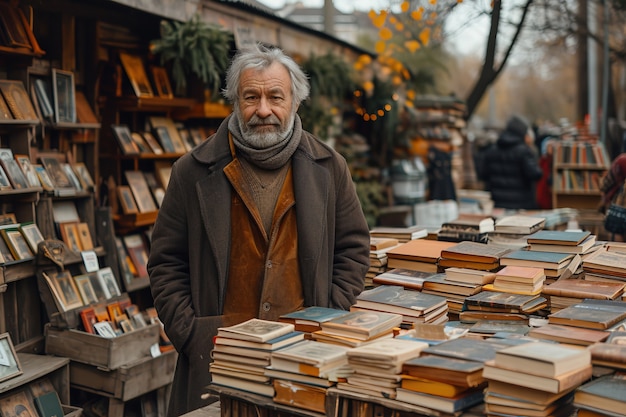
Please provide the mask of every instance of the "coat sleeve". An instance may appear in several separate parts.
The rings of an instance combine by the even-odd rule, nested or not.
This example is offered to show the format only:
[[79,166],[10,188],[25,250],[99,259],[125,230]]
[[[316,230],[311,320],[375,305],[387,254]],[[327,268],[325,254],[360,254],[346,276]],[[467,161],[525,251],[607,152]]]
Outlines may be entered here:
[[523,169],[524,175],[528,180],[533,181],[537,181],[542,178],[543,172],[538,162],[538,160],[532,149],[526,146],[523,152]]

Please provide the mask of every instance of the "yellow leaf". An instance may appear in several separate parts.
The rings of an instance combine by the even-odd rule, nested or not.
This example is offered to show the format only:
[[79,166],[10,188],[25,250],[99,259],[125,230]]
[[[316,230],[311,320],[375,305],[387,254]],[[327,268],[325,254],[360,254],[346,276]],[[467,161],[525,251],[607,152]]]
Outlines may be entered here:
[[396,86],[401,84],[402,82],[402,81],[401,77],[396,75],[392,79],[392,84]]
[[429,0],[429,3],[432,5],[436,5],[437,3],[437,1],[435,0]]
[[399,22],[395,25],[395,29],[399,32],[402,32],[400,31],[404,30],[404,24],[400,22]]
[[413,100],[415,98],[416,94],[414,90],[408,90],[406,93],[406,95],[409,100]]
[[385,28],[380,29],[379,33],[379,37],[383,40],[389,40],[391,39],[393,35],[392,31],[388,28],[384,27]]
[[375,52],[379,53],[379,54],[384,52],[386,47],[386,46],[385,42],[381,41],[377,41],[375,45]]
[[366,81],[363,85],[363,89],[367,92],[369,92],[373,90],[374,89],[374,85],[373,82],[369,81]]
[[409,10],[410,4],[410,2],[408,1],[404,1],[401,5],[401,10],[404,14],[405,13]]
[[420,33],[419,38],[420,40],[423,45],[427,45],[429,41],[430,37],[430,28],[426,28]]
[[375,17],[374,18],[370,17],[371,20],[374,26],[378,28],[381,28],[384,24],[386,20],[387,14],[385,11],[381,11],[379,15],[375,15]]

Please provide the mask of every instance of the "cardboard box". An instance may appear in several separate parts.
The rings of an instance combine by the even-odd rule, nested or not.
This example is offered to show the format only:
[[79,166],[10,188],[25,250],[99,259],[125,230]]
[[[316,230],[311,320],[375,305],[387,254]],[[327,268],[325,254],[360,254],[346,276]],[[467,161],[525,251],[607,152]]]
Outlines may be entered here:
[[114,370],[108,370],[91,366],[78,362],[70,362],[70,379],[72,387],[125,401],[138,397],[144,394],[166,386],[172,382],[177,358],[177,352],[173,350],[164,353],[154,358],[146,357],[131,363],[123,365]]
[[60,329],[47,325],[45,329],[45,353],[69,358],[73,361],[79,362],[111,370],[117,369],[122,366],[150,356],[150,349],[152,345],[159,343],[160,324],[151,324],[146,327],[122,334],[113,338],[107,338],[74,329]]

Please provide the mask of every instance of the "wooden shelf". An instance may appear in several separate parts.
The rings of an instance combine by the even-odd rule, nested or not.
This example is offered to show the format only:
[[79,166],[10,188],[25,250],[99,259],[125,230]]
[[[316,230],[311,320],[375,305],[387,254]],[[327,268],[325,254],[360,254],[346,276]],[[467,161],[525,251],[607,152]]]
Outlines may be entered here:
[[69,404],[69,358],[45,355],[41,355],[24,353],[17,353],[18,360],[24,372],[20,375],[0,383],[0,393],[4,393],[14,389],[22,387],[42,377],[54,375],[53,382],[56,382],[55,387],[63,404]]
[[173,114],[174,119],[183,121],[191,119],[205,119],[209,118],[218,119],[223,119],[232,113],[232,106],[219,103],[207,102],[203,103],[196,103],[192,108],[183,110],[179,109],[174,111]]
[[151,97],[131,97],[110,98],[106,98],[106,102],[111,101],[111,103],[100,103],[106,105],[113,105],[120,111],[153,112],[168,112],[174,109],[191,109],[197,102],[197,100],[185,98],[173,98]]

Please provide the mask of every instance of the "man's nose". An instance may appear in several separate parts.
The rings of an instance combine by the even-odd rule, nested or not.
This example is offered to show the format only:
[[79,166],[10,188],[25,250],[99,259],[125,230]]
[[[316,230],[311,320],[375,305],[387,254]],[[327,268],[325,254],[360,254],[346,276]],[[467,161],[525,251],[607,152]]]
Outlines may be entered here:
[[267,99],[268,98],[262,97],[259,101],[256,113],[257,116],[264,119],[268,117],[272,114],[271,107]]

